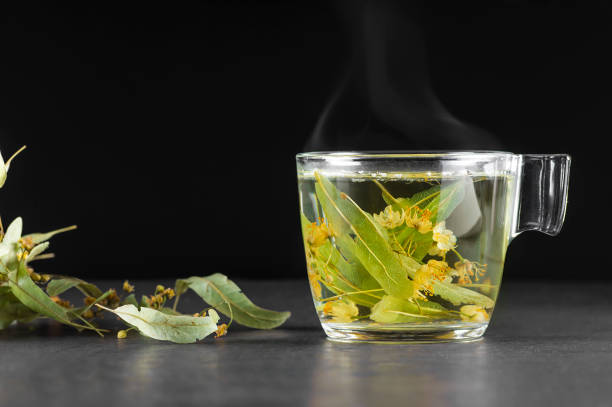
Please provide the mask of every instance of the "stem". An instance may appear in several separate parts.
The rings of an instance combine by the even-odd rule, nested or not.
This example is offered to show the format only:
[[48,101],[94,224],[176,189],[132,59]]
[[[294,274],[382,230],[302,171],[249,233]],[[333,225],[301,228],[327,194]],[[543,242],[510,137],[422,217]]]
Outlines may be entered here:
[[392,235],[394,240],[402,251],[404,255],[408,255],[404,249],[403,248],[403,247],[398,240],[396,235],[395,232],[391,231],[391,235]]
[[79,319],[93,330],[99,335],[104,338],[104,334],[103,336],[102,332],[110,332],[109,330],[96,328],[96,327],[80,315],[76,313],[72,313]]
[[[84,309],[81,313],[81,315],[89,310],[95,305],[97,305],[97,303],[103,300],[109,296],[111,292],[111,290],[108,290],[104,293],[93,302]],[[84,294],[88,296],[88,294],[84,293],[82,294]]]
[[455,253],[462,262],[466,260],[459,254],[459,253],[455,248],[450,249]]
[[388,197],[388,198],[396,204],[401,206],[401,204],[397,200],[378,180],[374,179],[371,180],[381,189],[381,190],[383,194],[384,195]]
[[175,311],[176,311],[180,296],[181,296],[181,294],[177,294],[175,298],[175,300],[173,304],[172,310]]

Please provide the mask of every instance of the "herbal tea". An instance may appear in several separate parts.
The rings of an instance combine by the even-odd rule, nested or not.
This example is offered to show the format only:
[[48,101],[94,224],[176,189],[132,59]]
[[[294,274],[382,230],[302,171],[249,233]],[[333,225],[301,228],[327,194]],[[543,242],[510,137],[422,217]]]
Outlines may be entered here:
[[513,180],[510,176],[469,176],[449,178],[413,173],[328,175],[315,171],[298,175],[302,225],[308,276],[316,308],[324,329],[331,338],[348,338],[342,331],[359,340],[359,332],[369,333],[378,332],[386,338],[396,333],[417,332],[423,339],[423,332],[443,332],[452,329],[481,330],[480,335],[486,328],[494,306],[500,283],[510,227]]

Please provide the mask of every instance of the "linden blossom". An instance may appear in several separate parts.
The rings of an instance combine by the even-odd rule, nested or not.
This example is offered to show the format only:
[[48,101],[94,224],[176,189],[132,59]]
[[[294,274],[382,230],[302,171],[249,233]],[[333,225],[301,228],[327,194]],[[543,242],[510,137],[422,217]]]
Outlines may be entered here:
[[[16,322],[27,322],[40,317],[47,317],[80,330],[92,330],[102,336],[107,330],[98,328],[95,324],[95,319],[103,311],[114,313],[132,327],[117,332],[117,339],[126,338],[128,331],[136,329],[143,335],[156,339],[182,343],[194,342],[214,333],[219,337],[224,336],[233,321],[245,326],[260,329],[271,329],[283,324],[290,316],[290,312],[276,312],[259,307],[252,303],[236,284],[220,273],[202,277],[198,276],[177,280],[174,289],[158,285],[152,295],[143,297],[139,303],[134,294],[135,287],[126,280],[122,286],[125,296],[119,295],[114,288],[103,292],[95,285],[74,277],[36,273],[29,263],[34,261],[53,257],[43,252],[48,248],[50,239],[60,233],[76,229],[72,226],[45,233],[38,233],[22,236],[22,218],[16,218],[5,231],[0,220],[0,330]],[[210,307],[200,315],[183,315],[177,311],[179,297],[190,288]],[[83,294],[83,306],[77,308],[59,296],[73,287]],[[0,188],[4,185],[12,159],[26,147],[24,146],[5,163],[0,153]],[[328,239],[329,233],[324,225],[320,225],[313,239],[313,244],[319,244]],[[218,311],[230,319],[228,323],[217,324],[219,318]],[[173,308],[166,307],[166,302],[174,298]]]

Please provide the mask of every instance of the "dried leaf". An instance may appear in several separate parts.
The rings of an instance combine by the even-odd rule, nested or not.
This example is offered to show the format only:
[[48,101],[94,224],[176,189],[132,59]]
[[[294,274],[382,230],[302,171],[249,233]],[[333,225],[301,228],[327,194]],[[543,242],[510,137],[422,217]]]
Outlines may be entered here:
[[[81,329],[91,329],[99,332],[99,330],[90,325],[83,325],[72,322],[73,315],[68,309],[64,308],[52,301],[50,297],[39,287],[33,282],[28,273],[25,262],[21,261],[16,271],[15,269],[8,272],[9,286],[15,297],[23,304],[31,310],[53,319],[64,324],[72,326]],[[0,263],[0,268],[5,267]]]
[[34,244],[38,244],[42,243],[50,239],[57,234],[73,230],[74,230],[78,227],[75,225],[70,226],[45,233],[35,233],[23,236],[25,238],[31,238]]
[[248,327],[262,329],[271,329],[281,325],[288,319],[291,314],[290,312],[278,312],[262,308],[255,305],[241,290],[237,285],[222,274],[218,273],[204,277],[191,277],[187,279],[181,279],[177,280],[175,290],[177,295],[180,295],[190,288],[195,292],[207,303],[223,314],[233,319],[238,323]]
[[0,329],[3,329],[7,327],[14,321],[26,322],[30,321],[38,316],[38,313],[31,310],[24,305],[15,297],[10,288],[11,287],[4,285],[6,286],[0,286]]
[[48,283],[46,291],[49,296],[54,296],[59,295],[68,290],[74,287],[76,287],[86,295],[96,298],[100,297],[103,293],[97,286],[77,278],[65,276],[54,276],[52,280]]
[[133,305],[129,304],[117,308],[113,310],[100,306],[99,307],[115,314],[130,325],[138,329],[141,334],[148,337],[159,340],[165,340],[177,343],[191,343],[204,338],[217,330],[218,315],[214,314],[206,317],[196,317],[184,315],[175,316],[158,311],[151,308],[143,307],[139,310]]

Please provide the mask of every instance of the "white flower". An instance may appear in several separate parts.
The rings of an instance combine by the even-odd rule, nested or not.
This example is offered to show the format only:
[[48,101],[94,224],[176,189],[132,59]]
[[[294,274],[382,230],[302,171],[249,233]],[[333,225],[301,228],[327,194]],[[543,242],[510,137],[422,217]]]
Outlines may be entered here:
[[438,249],[445,251],[453,249],[456,245],[457,240],[452,231],[445,228],[445,221],[437,223],[433,230],[433,239],[437,244]]
[[379,214],[374,214],[373,216],[376,222],[385,228],[392,229],[401,225],[404,221],[405,214],[403,210],[401,212],[397,211],[398,212],[394,211],[391,205],[389,205]]

